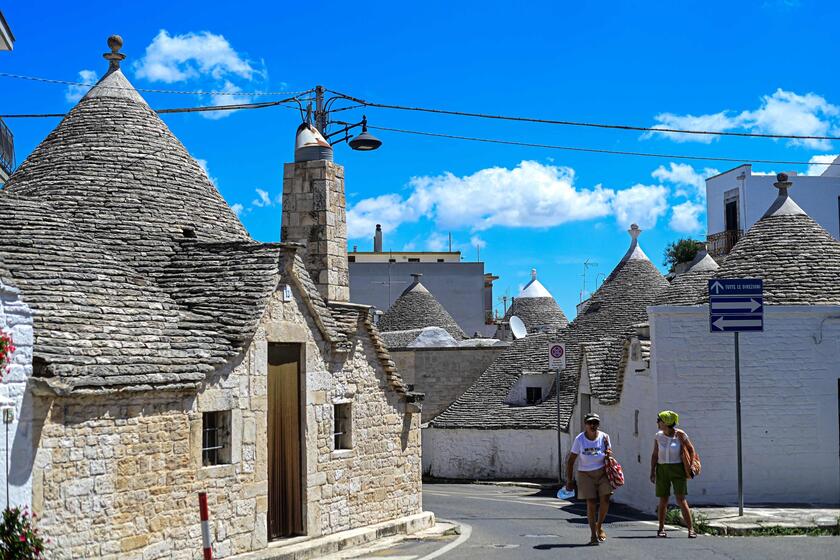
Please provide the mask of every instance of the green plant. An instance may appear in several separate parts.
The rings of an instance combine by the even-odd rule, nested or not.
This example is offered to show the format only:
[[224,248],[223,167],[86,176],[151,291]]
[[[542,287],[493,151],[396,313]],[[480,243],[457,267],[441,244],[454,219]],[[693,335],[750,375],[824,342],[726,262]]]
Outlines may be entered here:
[[36,515],[25,506],[23,509],[17,507],[5,509],[0,527],[0,558],[4,559],[39,560],[44,558],[44,540],[39,534],[34,522]]
[[664,251],[665,258],[663,264],[669,267],[669,270],[673,270],[676,265],[682,263],[687,263],[692,261],[700,250],[706,246],[703,242],[687,238],[683,238],[669,244]]
[[[692,519],[692,527],[697,533],[714,534],[715,532],[708,523],[708,519],[706,515],[700,511],[695,509],[691,511]],[[671,507],[666,513],[665,519],[667,524],[684,526],[686,525],[683,519],[681,510],[676,507]]]

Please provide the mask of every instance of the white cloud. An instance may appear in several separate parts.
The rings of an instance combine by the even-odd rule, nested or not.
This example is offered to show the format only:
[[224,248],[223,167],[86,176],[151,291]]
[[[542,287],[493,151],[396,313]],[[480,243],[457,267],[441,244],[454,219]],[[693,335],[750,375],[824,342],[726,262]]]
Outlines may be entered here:
[[153,82],[175,83],[208,75],[217,80],[221,80],[231,74],[250,81],[257,72],[250,62],[237,53],[224,37],[205,31],[197,33],[193,32],[172,36],[165,30],[161,30],[147,47],[145,55],[133,65],[137,76]]
[[[360,200],[347,211],[349,238],[364,238],[372,235],[376,223],[382,224],[383,232],[392,231],[403,223],[412,223],[424,218],[431,220],[442,230],[469,230],[476,232],[498,226],[507,227],[542,228],[614,215],[623,228],[634,221],[645,227],[652,227],[667,209],[668,188],[661,186],[637,186],[618,191],[598,185],[588,190],[574,186],[575,174],[571,168],[525,160],[512,169],[497,167],[489,168],[461,177],[448,173],[435,176],[414,177],[409,182],[407,195],[387,194]],[[439,245],[437,237],[432,244]]]
[[813,176],[819,176],[829,168],[828,164],[832,163],[840,154],[826,154],[822,155],[815,155],[810,158],[808,167],[804,175]]
[[97,81],[98,77],[95,71],[86,69],[79,71],[79,81],[86,85],[68,85],[65,93],[65,97],[68,102],[73,103],[78,102]]
[[686,201],[673,207],[669,227],[677,232],[686,233],[694,233],[703,231],[704,227],[700,220],[700,215],[705,211],[705,206],[691,201]]
[[263,207],[273,206],[274,202],[267,191],[257,188],[256,191],[258,198],[253,200],[252,203],[253,206],[262,208]]
[[[243,89],[226,79],[219,91],[224,93],[212,93],[210,97],[210,105],[215,106],[231,105],[249,103],[253,100],[253,96],[247,95],[236,95],[235,94],[243,91]],[[212,120],[217,120],[228,117],[238,110],[219,110],[217,111],[206,111],[198,113],[203,117]],[[225,93],[234,94],[234,95],[227,95]]]
[[245,209],[243,205],[239,203],[236,203],[231,206],[232,211],[238,216],[241,216],[244,210]]
[[433,232],[426,241],[426,249],[429,251],[440,252],[448,250],[448,236],[438,232]]
[[676,163],[671,162],[668,168],[662,165],[652,172],[653,177],[664,183],[670,183],[677,186],[688,186],[694,189],[694,193],[689,193],[679,190],[676,194],[686,196],[692,194],[702,199],[706,197],[705,190],[705,179],[719,173],[717,169],[711,168],[704,168],[702,172],[696,171],[690,164]]
[[652,228],[660,217],[668,210],[668,189],[660,185],[647,185],[637,184],[630,188],[617,191],[613,203],[614,212],[619,225],[624,226],[635,223],[644,229]]
[[485,248],[487,244],[482,238],[476,235],[470,238],[470,245],[473,247],[477,247],[481,249]]
[[[840,108],[831,104],[823,97],[813,93],[800,94],[780,89],[770,95],[762,96],[759,108],[736,113],[728,110],[706,115],[678,115],[671,113],[661,113],[653,118],[658,122],[652,128],[667,128],[701,130],[720,132],[735,130],[744,130],[755,133],[786,135],[813,136],[825,136],[838,127],[838,118]],[[643,135],[646,139],[655,135],[664,137],[676,142],[694,142],[709,143],[720,136],[650,132]],[[788,143],[795,146],[802,146],[817,149],[828,149],[830,143],[824,140],[792,139]]]

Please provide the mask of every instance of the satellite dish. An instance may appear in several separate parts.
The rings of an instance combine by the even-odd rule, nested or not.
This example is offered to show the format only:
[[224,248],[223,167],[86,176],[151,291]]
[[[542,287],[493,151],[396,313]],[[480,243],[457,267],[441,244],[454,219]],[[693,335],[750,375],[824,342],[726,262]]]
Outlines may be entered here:
[[510,317],[509,323],[511,331],[513,335],[514,339],[519,339],[523,338],[527,335],[527,331],[526,327],[524,323],[519,317],[514,315]]

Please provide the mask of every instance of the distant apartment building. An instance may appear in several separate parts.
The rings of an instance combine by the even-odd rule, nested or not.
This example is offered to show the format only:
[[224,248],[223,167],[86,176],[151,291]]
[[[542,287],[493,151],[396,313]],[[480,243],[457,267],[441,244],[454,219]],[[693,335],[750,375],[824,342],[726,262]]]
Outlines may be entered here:
[[[2,118],[0,118],[0,186],[6,183],[14,167],[14,145],[13,136],[10,130],[6,125]],[[0,11],[0,51],[12,51],[15,39],[10,28],[3,15],[2,11]]]
[[[775,175],[753,174],[751,165],[746,164],[706,179],[707,207],[707,241],[709,254],[718,258],[727,255],[735,244],[752,225],[761,218],[774,199],[773,183],[777,180]],[[814,219],[836,239],[840,239],[840,156],[820,176],[797,176],[795,172],[788,172],[797,184],[797,201],[804,211]]]
[[498,277],[485,273],[483,262],[464,262],[460,251],[433,252],[429,251],[394,251],[384,250],[381,226],[377,224],[372,251],[358,251],[356,247],[348,253],[351,297],[353,301],[373,306],[385,312],[412,282],[412,274],[422,274],[424,285],[450,314],[469,337],[477,332],[483,336],[491,336],[495,330],[492,313],[492,284]]

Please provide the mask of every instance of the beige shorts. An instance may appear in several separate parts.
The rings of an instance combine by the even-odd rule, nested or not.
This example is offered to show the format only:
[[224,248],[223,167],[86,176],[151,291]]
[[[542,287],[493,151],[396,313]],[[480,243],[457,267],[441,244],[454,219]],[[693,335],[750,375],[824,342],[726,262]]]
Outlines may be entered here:
[[594,471],[577,471],[577,497],[580,499],[597,499],[599,496],[610,495],[614,492],[605,471],[605,467]]

